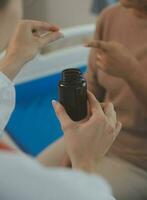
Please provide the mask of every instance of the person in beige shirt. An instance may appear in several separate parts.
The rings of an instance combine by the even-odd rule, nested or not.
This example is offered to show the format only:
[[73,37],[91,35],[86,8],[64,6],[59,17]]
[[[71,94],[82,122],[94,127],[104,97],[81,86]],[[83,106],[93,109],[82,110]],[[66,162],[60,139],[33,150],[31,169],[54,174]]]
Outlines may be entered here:
[[[94,37],[94,40],[86,45],[92,48],[89,59],[89,67],[86,75],[89,89],[96,95],[99,100],[113,103],[120,121],[122,122],[123,126],[121,133],[112,147],[106,160],[101,163],[101,167],[98,167],[98,172],[100,173],[110,181],[118,199],[135,199],[147,199],[145,192],[147,183],[147,91],[147,29],[147,0],[141,0],[137,1],[133,0],[121,0],[119,4],[110,7],[104,10],[98,18],[98,20]],[[138,195],[134,198],[135,191],[138,191]],[[144,181],[137,177],[139,175],[143,177]],[[126,167],[122,167],[124,162]],[[142,195],[138,196],[140,194],[142,190]]]

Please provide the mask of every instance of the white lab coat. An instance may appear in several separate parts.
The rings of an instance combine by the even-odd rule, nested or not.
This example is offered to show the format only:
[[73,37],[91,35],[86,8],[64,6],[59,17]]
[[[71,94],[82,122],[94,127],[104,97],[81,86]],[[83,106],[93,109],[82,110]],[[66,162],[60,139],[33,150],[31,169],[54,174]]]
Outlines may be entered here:
[[[64,169],[58,169],[54,168],[50,169],[46,168],[41,165],[35,160],[25,155],[21,155],[13,153],[4,152],[0,151],[0,200],[111,200],[113,199],[111,190],[105,180],[95,175],[90,175],[85,173],[81,171],[77,171]],[[0,73],[0,131],[2,132],[7,123],[12,112],[14,108],[15,102],[15,90],[13,84],[4,74]]]

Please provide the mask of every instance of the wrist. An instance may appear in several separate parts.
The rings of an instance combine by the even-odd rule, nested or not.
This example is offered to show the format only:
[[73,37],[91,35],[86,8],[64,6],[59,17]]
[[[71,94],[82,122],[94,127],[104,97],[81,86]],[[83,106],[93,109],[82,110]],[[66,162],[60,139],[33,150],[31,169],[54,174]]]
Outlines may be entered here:
[[13,50],[9,51],[11,50],[7,50],[6,56],[7,60],[8,58],[18,63],[25,64],[26,63],[25,52],[22,52],[21,49],[13,48]]
[[0,69],[9,79],[13,80],[15,77],[19,72],[24,64],[25,63],[16,56],[18,55],[6,55],[0,62]]

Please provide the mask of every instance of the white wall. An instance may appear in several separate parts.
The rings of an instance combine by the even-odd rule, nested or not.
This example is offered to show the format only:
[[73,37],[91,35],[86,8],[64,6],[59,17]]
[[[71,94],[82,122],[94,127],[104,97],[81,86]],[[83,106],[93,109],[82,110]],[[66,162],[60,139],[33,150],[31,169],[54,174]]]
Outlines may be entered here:
[[30,1],[30,4],[28,0],[26,4],[25,1],[25,0],[24,1],[24,17],[28,19],[44,20],[47,20],[46,4],[46,2],[49,0],[38,0]]
[[28,18],[39,19],[49,21],[49,22],[58,24],[62,27],[66,27],[75,25],[91,23],[95,22],[95,17],[91,15],[90,11],[91,7],[92,0],[35,0],[33,4],[27,7],[25,7],[25,17]]

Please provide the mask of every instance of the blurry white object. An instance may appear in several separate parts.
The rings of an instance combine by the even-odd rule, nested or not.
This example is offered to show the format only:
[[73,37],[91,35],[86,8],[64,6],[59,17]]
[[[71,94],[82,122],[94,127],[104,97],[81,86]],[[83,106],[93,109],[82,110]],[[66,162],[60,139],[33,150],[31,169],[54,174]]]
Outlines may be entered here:
[[0,152],[0,161],[1,165],[0,172],[0,199],[3,200],[41,200],[39,199],[48,200],[99,200],[97,199],[104,200],[115,200],[112,196],[112,192],[109,185],[103,178],[95,175],[91,175],[87,173],[80,171],[64,169],[60,169],[52,168],[49,169],[42,166],[34,160],[24,155],[22,155]]
[[[43,55],[39,55],[33,60],[27,64],[18,76],[15,81],[15,83],[27,82],[27,81],[39,78],[46,76],[50,74],[58,73],[64,69],[72,67],[79,67],[87,64],[88,57],[89,53],[89,49],[84,47],[81,45],[77,45],[70,47],[66,48],[50,53]],[[74,38],[83,37],[91,37],[94,31],[94,25],[92,24],[93,25],[88,25],[75,27],[68,29],[62,30],[62,31],[65,36],[62,40],[66,42],[66,40],[71,40]]]
[[69,39],[70,37],[70,39],[74,37],[80,37],[78,36],[83,37],[88,37],[92,35],[93,35],[95,27],[95,25],[93,24],[90,24],[86,25],[82,25],[70,28],[69,28],[62,30],[65,36],[65,39]]
[[88,25],[83,25],[72,27],[66,29],[60,30],[63,32],[65,39],[63,40],[58,40],[58,41],[53,43],[53,44],[49,45],[50,49],[48,50],[52,51],[66,48],[72,46],[82,44],[90,38],[92,37],[95,29],[95,25],[93,24],[86,24]]
[[47,55],[43,55],[41,56],[39,55],[33,60],[27,64],[26,65],[17,77],[15,81],[15,83],[27,82],[28,81],[46,76],[50,74],[58,73],[59,72],[66,68],[75,67],[79,67],[87,64],[87,60],[89,52],[89,51],[90,50],[80,46],[77,46],[70,48],[54,52]]

